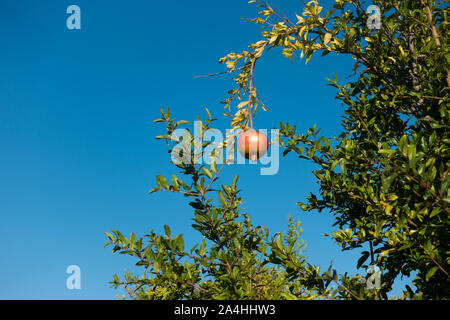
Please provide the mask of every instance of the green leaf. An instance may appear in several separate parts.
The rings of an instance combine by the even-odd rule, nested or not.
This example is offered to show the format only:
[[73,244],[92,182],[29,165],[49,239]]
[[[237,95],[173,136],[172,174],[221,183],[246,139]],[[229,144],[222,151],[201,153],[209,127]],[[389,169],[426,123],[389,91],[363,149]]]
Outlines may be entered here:
[[408,153],[408,158],[410,159],[414,159],[414,158],[416,154],[416,146],[412,141],[410,145],[409,144]]
[[239,250],[241,247],[241,246],[237,238],[233,238],[233,243],[235,248]]
[[152,189],[148,192],[150,194],[155,192],[161,189],[158,187],[156,187]]
[[116,240],[115,239],[113,235],[107,232],[105,232],[105,235],[112,241]]
[[280,294],[287,300],[298,300],[300,299],[291,293],[289,292],[284,292]]
[[186,120],[179,120],[181,121],[177,121],[175,124],[175,128],[176,127],[183,124],[190,124],[190,122]]
[[168,182],[163,175],[159,175],[156,177],[156,181],[159,187],[163,189],[169,189],[169,184]]
[[398,144],[398,148],[403,154],[403,155],[407,156],[407,149],[408,137],[407,135],[403,135],[400,140]]
[[220,202],[224,208],[227,207],[227,201],[224,195],[224,192],[222,191],[218,191],[218,197]]
[[438,268],[439,267],[435,266],[431,268],[427,273],[425,277],[427,282],[428,280],[429,282],[429,280],[434,274],[438,269]]
[[146,247],[143,252],[143,256],[147,259],[150,260],[153,253],[152,248],[152,246],[150,245]]
[[365,251],[364,252],[363,250],[362,255],[358,260],[357,264],[357,268],[360,268],[362,266],[369,256],[369,252]]
[[199,254],[200,256],[204,256],[206,251],[206,243],[204,238],[201,242],[201,244],[199,250]]
[[279,249],[283,249],[282,239],[280,234],[279,234],[276,239],[276,241],[275,241]]
[[387,177],[383,176],[382,177],[382,184],[385,191],[388,191],[390,186],[394,180],[398,175],[399,174],[395,173]]
[[173,140],[175,139],[171,136],[173,135],[167,134],[163,134],[165,135],[159,135],[154,138],[157,139],[168,139]]
[[203,167],[202,170],[205,175],[210,179],[214,178],[213,177],[213,176],[210,170],[205,167]]
[[171,234],[171,231],[169,226],[168,225],[164,225],[165,234],[170,238]]
[[178,182],[185,190],[189,192],[190,191],[190,187],[183,181],[182,180],[178,180]]
[[233,190],[236,190],[236,184],[239,177],[240,176],[236,175],[233,180],[232,185]]
[[136,244],[136,240],[135,233],[133,232],[131,232],[129,240],[129,250],[132,251],[134,250]]
[[174,189],[174,190],[179,191],[180,187],[179,185],[177,176],[174,173],[172,176],[172,185]]
[[153,269],[155,273],[159,273],[160,267],[160,266],[159,262],[155,260],[154,262],[153,260]]
[[209,110],[207,110],[209,109],[205,107],[205,110],[209,119],[211,119],[212,118]]
[[178,248],[179,251],[183,252],[184,250],[184,240],[182,235],[180,234],[181,235],[177,235],[174,240],[177,248]]

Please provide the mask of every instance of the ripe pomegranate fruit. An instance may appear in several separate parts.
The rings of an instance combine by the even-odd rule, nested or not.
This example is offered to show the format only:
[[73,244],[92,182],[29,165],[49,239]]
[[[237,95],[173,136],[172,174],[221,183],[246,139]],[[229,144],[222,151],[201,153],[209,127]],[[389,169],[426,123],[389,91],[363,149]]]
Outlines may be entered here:
[[267,136],[263,133],[253,130],[248,130],[241,134],[238,140],[237,145],[238,150],[241,155],[246,158],[254,162],[261,157],[266,153],[268,149],[269,143]]

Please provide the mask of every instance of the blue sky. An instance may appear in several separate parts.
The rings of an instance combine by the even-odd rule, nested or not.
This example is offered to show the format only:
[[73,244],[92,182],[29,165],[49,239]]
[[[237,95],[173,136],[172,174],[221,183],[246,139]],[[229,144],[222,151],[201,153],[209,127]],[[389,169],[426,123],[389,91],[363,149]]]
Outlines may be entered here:
[[[171,225],[172,233],[184,233],[188,246],[200,238],[190,227],[193,213],[185,198],[166,193],[146,194],[155,184],[155,176],[160,173],[168,176],[176,171],[170,164],[165,144],[154,139],[163,129],[151,121],[159,116],[159,109],[169,106],[176,119],[194,120],[197,114],[204,115],[204,106],[218,117],[224,111],[221,102],[232,87],[232,80],[226,76],[199,78],[193,76],[224,71],[218,60],[229,52],[245,49],[248,44],[260,39],[257,26],[242,21],[256,15],[257,9],[243,0],[217,1],[68,1],[2,1],[0,6],[0,211],[3,246],[0,261],[0,299],[114,299],[120,292],[110,288],[108,284],[114,273],[122,274],[125,269],[135,271],[133,259],[101,248],[107,240],[103,232],[118,229],[127,235],[132,231],[141,236],[152,228],[161,233],[165,224]],[[258,166],[232,166],[225,169],[221,179],[229,182],[237,173],[245,207],[255,224],[267,225],[272,233],[286,230],[289,212],[302,222],[309,261],[326,269],[332,260],[338,271],[356,273],[357,252],[342,252],[324,233],[331,233],[333,218],[329,213],[303,213],[295,204],[317,188],[310,163],[293,157],[281,159],[278,175],[260,176]],[[273,50],[258,62],[255,80],[261,96],[272,112],[258,115],[254,120],[255,127],[270,129],[287,120],[303,131],[316,123],[328,137],[339,133],[343,107],[334,99],[335,89],[326,86],[326,79],[336,72],[340,80],[351,74],[352,61],[347,57],[313,57],[307,66],[298,58],[293,64]],[[81,290],[67,290],[65,269],[72,263],[81,267]],[[66,26],[66,7],[76,3],[81,9],[81,30],[68,30]],[[276,0],[277,6],[287,12],[300,12],[300,1]],[[224,130],[228,122],[220,121],[217,128]]]

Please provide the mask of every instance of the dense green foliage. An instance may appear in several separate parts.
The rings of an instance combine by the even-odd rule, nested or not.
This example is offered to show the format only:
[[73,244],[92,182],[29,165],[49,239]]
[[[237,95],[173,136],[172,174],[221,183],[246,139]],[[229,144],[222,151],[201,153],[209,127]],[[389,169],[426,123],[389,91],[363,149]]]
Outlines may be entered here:
[[[236,86],[224,102],[228,109],[238,99],[237,112],[231,116],[231,129],[250,128],[259,105],[267,111],[257,92],[253,77],[256,62],[269,50],[281,46],[283,55],[292,60],[297,52],[308,61],[315,52],[345,54],[355,58],[354,80],[340,85],[336,76],[328,83],[337,89],[337,97],[346,108],[341,134],[333,139],[320,136],[316,125],[306,133],[297,133],[294,125],[280,123],[280,144],[284,149],[283,157],[293,153],[320,166],[314,172],[320,186],[320,193],[310,195],[300,208],[307,211],[329,209],[335,216],[337,230],[331,235],[344,250],[373,247],[375,263],[382,271],[382,288],[368,290],[363,277],[339,276],[330,268],[322,274],[319,268],[308,264],[303,256],[299,228],[294,219],[290,219],[288,233],[270,237],[267,228],[252,225],[248,215],[241,211],[236,179],[229,185],[214,190],[220,170],[214,160],[210,165],[196,165],[196,154],[209,145],[186,134],[179,138],[172,135],[176,127],[185,123],[172,120],[167,109],[157,121],[166,123],[167,134],[158,137],[174,144],[181,143],[191,156],[191,164],[176,163],[184,175],[191,178],[188,183],[174,175],[170,184],[163,176],[157,176],[157,189],[178,192],[191,199],[190,205],[194,210],[194,228],[202,234],[203,241],[185,253],[182,235],[172,237],[167,226],[165,235],[157,236],[153,231],[144,239],[126,238],[117,231],[108,235],[115,250],[134,255],[150,274],[139,277],[126,275],[125,280],[114,279],[115,285],[126,285],[132,297],[157,299],[166,298],[289,299],[332,298],[356,299],[385,298],[397,275],[414,276],[413,287],[406,286],[403,297],[415,299],[435,299],[450,298],[449,237],[449,118],[450,55],[448,41],[448,4],[441,1],[373,1],[381,10],[381,29],[371,29],[367,27],[368,14],[363,10],[370,4],[357,0],[336,0],[332,10],[325,13],[315,0],[305,4],[303,13],[293,22],[281,12],[262,2],[254,1],[261,10],[258,17],[250,20],[262,26],[262,39],[240,53],[231,53],[220,60],[235,77]],[[364,250],[356,265],[366,268],[370,252]],[[204,123],[202,132],[206,131],[214,120],[207,110],[208,119]],[[212,152],[211,159],[219,158],[219,152]]]
[[[189,156],[189,161],[182,162],[172,161],[181,171],[186,178],[182,180],[174,173],[169,181],[161,175],[156,176],[157,186],[149,192],[161,190],[179,193],[190,200],[189,204],[194,210],[193,226],[203,237],[202,241],[189,250],[185,250],[184,240],[182,234],[172,235],[170,227],[165,225],[165,235],[156,235],[153,230],[143,238],[137,239],[133,232],[128,239],[115,229],[112,233],[106,233],[114,247],[113,251],[135,256],[138,260],[137,265],[143,266],[151,275],[145,273],[143,277],[137,277],[127,273],[123,282],[116,275],[113,282],[115,286],[122,285],[126,287],[131,297],[142,299],[294,299],[304,299],[336,297],[349,297],[350,290],[342,285],[332,286],[338,279],[336,273],[331,270],[321,274],[320,268],[307,264],[302,254],[304,245],[300,239],[300,223],[289,217],[287,233],[270,236],[266,227],[253,226],[247,213],[242,212],[236,176],[230,185],[222,185],[217,189],[216,185],[221,170],[226,166],[225,161],[218,168],[215,162],[210,165],[198,164],[208,146],[214,142],[201,142],[214,119],[209,118],[201,124],[199,137],[191,136],[187,128],[179,139],[174,133],[175,128],[187,122],[171,119],[168,108],[156,122],[166,122],[167,134],[156,137],[171,142],[171,150],[178,146],[182,147]],[[363,278],[342,276],[344,282],[358,290],[364,288],[365,282]]]

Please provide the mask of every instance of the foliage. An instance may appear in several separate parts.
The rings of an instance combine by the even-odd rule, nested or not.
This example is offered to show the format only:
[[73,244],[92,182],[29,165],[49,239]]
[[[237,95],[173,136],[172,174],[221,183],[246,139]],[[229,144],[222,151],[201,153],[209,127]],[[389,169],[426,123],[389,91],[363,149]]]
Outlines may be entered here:
[[[381,10],[381,28],[370,30],[367,25],[368,15],[364,10],[370,3],[357,0],[336,0],[332,9],[327,12],[314,0],[304,4],[304,12],[293,22],[283,13],[266,2],[254,1],[261,10],[253,22],[261,25],[263,38],[240,53],[230,53],[218,61],[226,65],[237,85],[223,102],[230,111],[233,102],[237,99],[237,112],[231,116],[231,129],[253,127],[252,118],[257,114],[258,106],[267,111],[257,91],[253,76],[256,63],[269,49],[282,48],[282,54],[292,60],[297,52],[306,62],[318,51],[324,56],[330,53],[350,55],[355,61],[353,81],[340,85],[336,75],[328,83],[337,89],[337,97],[345,107],[342,133],[333,139],[320,136],[316,125],[304,133],[298,133],[294,125],[280,123],[280,144],[284,149],[283,156],[292,153],[319,166],[314,172],[320,186],[320,194],[310,194],[306,203],[299,203],[301,209],[308,211],[328,209],[335,215],[337,230],[331,235],[343,250],[374,246],[374,263],[382,269],[382,289],[374,292],[366,289],[364,279],[345,275],[339,278],[331,268],[322,274],[318,267],[309,265],[301,255],[292,223],[284,242],[279,234],[269,238],[267,228],[252,226],[247,213],[241,213],[236,178],[232,184],[218,189],[211,189],[220,171],[213,160],[211,167],[175,164],[193,181],[187,184],[174,175],[171,185],[162,175],[157,178],[158,187],[154,191],[162,189],[181,193],[192,200],[190,204],[194,209],[194,228],[205,237],[198,247],[185,254],[181,235],[172,238],[167,227],[165,236],[148,235],[149,246],[143,247],[143,240],[126,239],[116,231],[109,235],[115,250],[134,255],[140,259],[139,264],[151,269],[154,276],[137,281],[138,286],[145,285],[147,298],[301,298],[386,298],[397,276],[414,276],[414,289],[406,286],[403,297],[414,299],[441,299],[450,297],[449,218],[449,117],[450,55],[448,43],[448,4],[442,1],[404,0],[373,1]],[[172,135],[176,123],[166,111],[158,121],[166,122],[167,134],[160,138],[198,148],[201,143],[186,136],[179,140]],[[364,251],[356,266],[365,267],[370,251]],[[215,199],[208,197],[211,192],[216,192],[218,204],[213,206]],[[214,120],[208,117],[204,130]]]
[[270,237],[267,227],[253,226],[247,213],[242,212],[236,176],[230,185],[222,184],[220,188],[215,189],[219,174],[225,164],[217,168],[218,157],[211,165],[198,164],[205,155],[206,147],[213,142],[202,142],[205,134],[214,120],[210,116],[203,124],[198,137],[191,136],[187,127],[179,139],[174,133],[179,125],[188,121],[177,122],[170,118],[169,109],[161,112],[163,117],[154,122],[165,122],[167,133],[157,137],[165,140],[171,145],[170,152],[181,146],[183,151],[180,158],[189,153],[189,161],[179,162],[177,158],[171,160],[189,180],[182,179],[173,173],[170,183],[162,174],[156,177],[157,186],[150,193],[162,190],[178,193],[189,199],[189,205],[194,209],[193,228],[202,235],[202,240],[189,250],[185,250],[183,234],[172,235],[170,227],[166,225],[164,235],[158,235],[152,230],[142,238],[136,238],[134,232],[127,238],[116,230],[106,234],[110,241],[105,245],[113,245],[113,251],[134,256],[139,260],[135,265],[145,267],[144,276],[138,277],[127,273],[122,281],[115,275],[113,281],[115,287],[124,286],[131,298],[142,299],[303,299],[339,297],[348,298],[355,294],[351,291],[354,286],[360,288],[365,279],[358,277],[342,277],[349,283],[347,288],[339,284],[337,274],[330,269],[324,273],[320,273],[320,268],[307,263],[302,255],[305,245],[300,239],[301,232],[300,223],[289,216],[288,231],[283,235],[278,233]]
[[[371,31],[367,26],[368,14],[362,9],[369,5],[356,0],[339,0],[333,5],[333,9],[323,14],[317,1],[309,1],[295,23],[265,3],[256,1],[263,9],[253,21],[271,29],[262,33],[265,39],[250,46],[252,53],[230,54],[221,60],[234,72],[237,60],[248,58],[236,79],[238,92],[248,92],[251,97],[256,90],[253,81],[253,66],[264,50],[282,46],[284,56],[292,59],[295,52],[300,51],[306,62],[318,51],[325,55],[331,52],[350,55],[355,61],[354,70],[357,80],[339,85],[335,76],[329,83],[338,90],[337,98],[346,106],[342,133],[334,140],[317,135],[319,131],[314,126],[305,134],[297,134],[295,126],[280,123],[281,143],[285,148],[284,155],[292,152],[319,165],[321,169],[314,171],[320,185],[320,195],[311,195],[306,204],[298,203],[304,211],[328,209],[335,214],[338,229],[332,236],[344,250],[358,248],[371,241],[375,245],[376,263],[383,271],[384,293],[390,289],[396,276],[417,273],[414,280],[415,292],[408,286],[405,295],[412,298],[446,298],[450,297],[449,274],[449,183],[449,112],[450,56],[448,42],[448,5],[440,1],[373,1],[382,9],[381,29]],[[370,252],[364,251],[357,265],[362,267]],[[267,22],[273,17],[282,19],[274,23]]]

